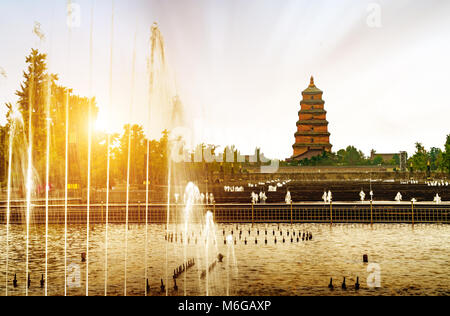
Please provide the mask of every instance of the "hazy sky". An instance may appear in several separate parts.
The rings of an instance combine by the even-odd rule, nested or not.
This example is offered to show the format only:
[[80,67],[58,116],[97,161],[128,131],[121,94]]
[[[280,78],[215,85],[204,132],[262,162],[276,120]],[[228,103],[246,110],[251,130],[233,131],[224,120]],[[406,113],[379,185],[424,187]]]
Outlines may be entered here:
[[[411,1],[403,0],[375,1],[225,0],[115,0],[114,54],[113,69],[113,104],[110,118],[105,121],[108,102],[109,60],[111,29],[111,0],[74,0],[81,7],[81,26],[73,29],[68,53],[69,39],[66,21],[66,0],[0,0],[0,123],[4,124],[5,102],[17,100],[13,93],[19,86],[25,65],[24,58],[34,46],[48,53],[51,71],[60,75],[60,82],[73,88],[77,94],[89,96],[89,33],[91,8],[94,2],[93,92],[101,109],[99,125],[118,130],[127,120],[146,124],[147,110],[147,60],[149,53],[150,25],[157,20],[164,38],[170,67],[191,126],[195,126],[195,139],[223,145],[234,144],[245,153],[250,153],[255,146],[261,147],[266,156],[284,158],[291,156],[302,90],[308,86],[310,76],[314,75],[317,86],[323,90],[333,151],[352,144],[367,153],[373,148],[380,152],[407,151],[412,154],[415,141],[423,142],[426,147],[441,147],[450,131],[450,114],[448,92],[450,85],[450,0]],[[137,30],[135,103],[130,115],[133,42]],[[46,39],[42,41],[32,32],[35,22],[39,22]],[[150,127],[154,136],[160,133]]]

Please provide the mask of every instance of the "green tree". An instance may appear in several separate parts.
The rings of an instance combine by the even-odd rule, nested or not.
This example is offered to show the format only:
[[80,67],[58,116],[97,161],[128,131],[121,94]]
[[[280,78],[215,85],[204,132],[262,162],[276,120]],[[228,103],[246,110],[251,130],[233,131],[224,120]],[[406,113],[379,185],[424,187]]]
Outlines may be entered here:
[[[24,132],[28,142],[29,136],[29,115],[31,110],[31,133],[33,161],[33,165],[39,177],[42,178],[45,167],[46,137],[46,111],[47,81],[48,79],[47,74],[46,55],[39,53],[37,49],[32,49],[30,55],[26,57],[27,70],[23,72],[24,80],[16,94],[19,98],[18,103],[24,122]],[[52,77],[52,80],[57,79]]]
[[[125,124],[124,131],[121,135],[115,135],[116,144],[112,150],[111,173],[111,177],[115,183],[126,183],[128,164],[128,147],[130,142],[130,184],[141,185],[145,184],[146,179],[147,149],[147,140],[142,126]],[[160,140],[149,140],[149,180],[151,185],[160,184],[165,184],[167,179],[167,158],[168,132],[164,131]],[[131,137],[129,142],[129,136],[131,132]]]
[[429,152],[428,154],[430,163],[431,170],[437,170],[440,158],[442,155],[442,151],[440,148],[432,147]]
[[447,135],[446,141],[445,145],[444,150],[441,154],[441,170],[446,171],[449,173],[450,173],[450,135]]
[[427,164],[429,157],[428,153],[425,148],[420,142],[416,143],[416,151],[414,155],[408,160],[409,164],[412,163],[414,170],[425,171],[427,168]]
[[365,157],[363,153],[359,150],[353,146],[349,146],[345,149],[346,150],[342,149],[337,152],[338,160],[341,163],[345,165],[361,165],[366,163],[367,162]]
[[[35,171],[34,180],[36,184],[42,186],[45,178],[47,151],[47,116],[50,120],[50,182],[55,188],[64,186],[66,141],[75,145],[75,151],[69,165],[69,171],[70,177],[80,178],[84,184],[88,173],[81,171],[87,169],[88,124],[90,120],[92,131],[98,110],[95,104],[95,98],[91,99],[69,94],[73,91],[57,84],[58,76],[54,74],[47,74],[46,55],[33,48],[30,55],[26,57],[27,68],[23,74],[24,80],[16,93],[19,98],[17,104],[23,123],[16,127],[14,139],[14,155],[13,162],[23,170],[13,169],[18,173],[14,177],[20,178],[27,164],[27,155],[22,152],[28,146],[30,118],[29,114],[31,109],[31,129],[33,167]],[[8,109],[7,116],[8,123],[6,127],[10,131],[12,116],[18,116],[13,113],[13,105],[6,104]],[[66,140],[66,106],[69,102],[69,139]],[[97,136],[93,132],[93,153]],[[91,112],[91,119],[86,115]]]
[[382,156],[377,155],[373,160],[373,164],[376,165],[382,165],[384,162],[383,158],[382,157]]
[[388,164],[394,166],[399,166],[400,164],[400,156],[397,154],[395,154],[391,160],[390,160]]

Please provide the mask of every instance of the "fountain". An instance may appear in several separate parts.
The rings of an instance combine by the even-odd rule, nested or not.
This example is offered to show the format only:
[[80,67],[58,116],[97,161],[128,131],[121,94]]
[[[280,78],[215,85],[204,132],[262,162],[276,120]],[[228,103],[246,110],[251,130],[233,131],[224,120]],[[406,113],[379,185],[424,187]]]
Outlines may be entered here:
[[[64,182],[64,296],[67,296],[67,288],[68,284],[67,279],[67,238],[68,228],[67,224],[68,204],[68,179],[69,171],[68,173],[69,161],[69,127],[70,91],[71,90],[67,89],[65,95],[65,108],[64,106],[65,114],[65,145]],[[68,31],[67,60],[66,59],[67,75],[70,79],[71,61],[71,24],[69,23]],[[68,11],[68,22],[72,15],[68,8],[71,8],[70,0],[67,7]],[[110,139],[108,136],[108,168],[109,166],[109,155],[110,145],[109,141]],[[107,177],[109,180],[109,171]],[[107,256],[105,256],[105,260],[107,260]],[[105,273],[105,281],[106,279],[106,271]],[[109,193],[107,192],[107,198]]]
[[[186,265],[194,270],[196,267],[198,287],[205,295],[212,295],[219,288],[225,275],[222,275],[222,268],[218,268],[222,263],[223,255],[220,255],[217,240],[217,229],[214,220],[214,215],[212,211],[208,209],[208,205],[202,203],[202,195],[197,185],[190,181],[186,186],[183,194],[182,207],[169,207],[167,215],[169,219],[166,228],[166,264],[171,261],[172,255],[169,254],[169,244],[179,244],[181,247],[170,247],[170,251],[174,251],[173,256],[177,257],[182,254],[182,262],[190,262],[194,260],[196,265]],[[187,286],[192,278],[193,274],[187,271],[186,266],[181,265],[180,268],[175,269],[173,275],[179,279],[182,273],[182,283],[179,284],[179,288],[183,290],[184,295],[188,295]],[[234,257],[234,250],[230,249],[226,256]],[[166,278],[166,284],[170,281]],[[166,294],[168,294],[166,286]]]
[[[256,275],[261,272],[254,258],[272,258],[274,246],[280,250],[279,259],[290,253],[282,251],[293,246],[294,240],[312,241],[312,234],[307,230],[295,228],[296,223],[292,223],[292,206],[290,228],[277,226],[280,236],[273,229],[274,245],[268,245],[266,225],[264,240],[260,233],[261,225],[257,224],[241,239],[242,231],[247,229],[244,223],[228,236],[223,228],[224,243],[218,246],[216,214],[223,215],[223,205],[216,206],[211,188],[201,183],[202,193],[197,185],[178,173],[177,166],[167,160],[167,182],[160,184],[164,191],[164,205],[150,204],[150,136],[146,140],[145,178],[139,179],[139,184],[145,185],[145,222],[141,221],[141,203],[134,209],[131,186],[134,182],[131,170],[134,159],[131,149],[131,127],[125,140],[128,145],[126,155],[126,197],[119,200],[126,207],[112,205],[110,199],[110,186],[115,172],[110,173],[113,144],[111,133],[106,133],[106,209],[95,202],[91,189],[98,185],[91,178],[91,172],[95,171],[92,123],[93,117],[93,38],[94,13],[93,8],[91,12],[89,54],[89,93],[88,132],[87,168],[83,165],[83,175],[87,180],[87,194],[83,190],[81,206],[69,205],[69,155],[68,146],[69,132],[70,90],[65,91],[65,127],[64,204],[59,205],[64,219],[64,229],[50,223],[49,218],[53,211],[50,189],[52,176],[51,171],[57,167],[51,159],[51,153],[57,149],[52,147],[51,122],[51,77],[47,78],[45,110],[45,151],[38,155],[34,154],[32,120],[36,119],[33,109],[33,86],[30,87],[29,108],[27,115],[28,133],[18,110],[13,108],[10,112],[6,216],[6,247],[5,294],[12,287],[27,294],[67,294],[75,278],[85,295],[111,292],[115,294],[151,294],[149,289],[161,289],[162,295],[177,294],[233,295],[238,274],[236,253],[241,253],[245,244],[250,265],[242,265],[247,276],[252,273]],[[179,97],[173,105],[175,91],[171,90],[163,41],[158,25],[154,24],[151,29],[151,52],[149,58],[149,116],[146,128],[150,129],[151,108],[166,111],[165,105],[170,105],[179,112]],[[319,233],[313,242],[321,247],[304,247],[304,258],[315,258],[321,250],[335,256],[336,240],[343,240],[361,247],[355,233],[334,236],[337,228],[332,227],[330,236]],[[14,204],[14,177],[21,177],[26,189],[25,208]],[[112,2],[109,83],[109,111],[113,100],[112,94],[114,21],[114,2]],[[127,107],[130,113],[129,122],[133,111],[136,68],[136,32],[133,50],[130,102]],[[274,193],[291,181],[277,179],[258,183]],[[38,157],[45,161],[45,172],[41,176],[41,185],[34,174]],[[21,162],[14,159],[17,143],[15,139],[23,136],[26,140],[21,143],[26,152],[20,155]],[[68,217],[74,209],[81,218],[78,226],[68,227]],[[261,190],[259,194],[252,192],[251,199],[253,204],[267,201],[266,192]],[[45,211],[45,227],[32,222],[40,209]],[[11,227],[11,219],[25,215],[25,227]],[[45,200],[35,200],[35,188],[41,187],[45,182]],[[156,212],[165,225],[149,225],[149,218]],[[174,115],[165,118],[169,131],[177,124]],[[224,187],[226,192],[244,192],[244,186]],[[129,226],[138,207],[139,222],[144,225]],[[332,192],[324,191],[322,198],[325,203],[332,203]],[[285,264],[288,273],[299,273],[295,264]],[[238,294],[244,288],[254,286],[250,277],[249,283],[240,282]],[[292,195],[287,189],[284,202],[292,205]],[[282,284],[266,285],[281,290],[285,277],[277,279]],[[264,269],[278,263],[260,260]],[[25,246],[11,241],[11,236],[23,239]],[[440,181],[428,184],[432,186],[446,186],[447,182]],[[437,193],[433,201],[439,205],[442,199]],[[365,201],[366,193],[361,189],[360,196],[361,202]],[[69,50],[67,63],[70,67],[70,32],[69,28]],[[110,224],[110,209],[112,222],[119,213],[117,224]],[[159,288],[151,284],[152,278],[161,284]],[[403,196],[398,192],[395,200],[400,203]],[[102,222],[90,220],[100,214]],[[349,229],[364,233],[369,233],[357,227]],[[173,291],[170,278],[174,266]],[[248,183],[248,187],[256,188],[258,184]],[[166,151],[173,149],[169,140]],[[69,261],[75,257],[79,265]],[[99,187],[104,188],[105,184],[103,178]],[[62,286],[62,275],[64,275],[64,293]],[[81,276],[85,278],[85,284],[81,284]],[[342,206],[337,204],[337,215]],[[285,211],[290,207],[280,205]],[[373,190],[369,196],[373,201]],[[267,282],[273,282],[269,276]],[[17,271],[9,271],[13,267]]]
[[[108,241],[109,219],[110,180],[111,152],[111,133],[107,132],[107,158],[106,191],[105,222],[105,247],[104,270],[104,295],[107,296],[108,292]],[[112,103],[113,95],[112,97],[113,87],[113,55],[114,33],[114,0],[112,1],[111,16],[111,32],[110,49],[109,72],[109,98],[107,114],[112,110]],[[148,194],[146,197],[146,217],[147,219],[148,205]],[[147,246],[147,230],[146,228],[145,237],[145,243]],[[147,295],[148,284],[146,282],[146,290],[145,294]],[[145,269],[145,278],[147,281],[147,275]],[[147,256],[147,251],[145,251],[145,260]],[[147,174],[148,172],[148,165],[147,167]]]
[[9,237],[11,205],[12,176],[13,154],[13,147],[15,136],[16,138],[17,129],[19,126],[23,126],[23,119],[17,106],[17,105],[10,104],[9,106],[10,114],[9,118],[10,122],[9,145],[8,155],[7,194],[6,217],[6,235],[5,268],[5,296],[8,296],[8,279],[9,257]]
[[234,275],[237,276],[237,262],[235,256],[235,252],[232,235],[228,235],[226,239],[227,246],[226,265],[227,280],[226,285],[226,295],[229,296],[230,294],[230,271],[231,267],[234,267]]

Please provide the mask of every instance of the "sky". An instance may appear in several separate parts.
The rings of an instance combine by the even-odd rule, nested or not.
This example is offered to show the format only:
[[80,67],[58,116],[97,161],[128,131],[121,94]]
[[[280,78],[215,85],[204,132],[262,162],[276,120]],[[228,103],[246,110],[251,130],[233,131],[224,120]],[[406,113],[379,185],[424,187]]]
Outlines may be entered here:
[[[412,154],[415,142],[421,142],[427,147],[443,147],[446,135],[450,133],[450,113],[448,91],[450,84],[450,2],[443,0],[418,1],[398,0],[383,1],[343,0],[302,1],[294,0],[114,0],[114,25],[112,29],[112,0],[72,0],[80,9],[80,24],[70,29],[67,25],[67,2],[63,0],[0,0],[0,125],[5,123],[5,102],[15,102],[25,66],[25,57],[33,47],[47,53],[50,72],[59,74],[61,84],[73,88],[76,94],[96,97],[100,112],[97,127],[110,131],[120,131],[124,123],[131,122],[144,125],[153,139],[160,136],[160,117],[154,116],[148,121],[149,102],[147,61],[150,54],[150,27],[156,21],[163,35],[169,69],[186,116],[186,131],[195,143],[200,141],[222,145],[235,144],[243,154],[251,154],[255,147],[261,147],[266,156],[283,159],[291,156],[302,91],[308,86],[310,76],[314,75],[316,86],[323,90],[331,141],[334,151],[353,144],[368,156],[372,148],[381,153],[405,150]],[[109,88],[111,34],[113,34],[112,101],[109,105]],[[46,40],[41,40],[32,32],[37,21]],[[91,21],[93,33],[92,69],[90,65],[90,37]],[[135,53],[135,80],[133,80],[133,57]]]

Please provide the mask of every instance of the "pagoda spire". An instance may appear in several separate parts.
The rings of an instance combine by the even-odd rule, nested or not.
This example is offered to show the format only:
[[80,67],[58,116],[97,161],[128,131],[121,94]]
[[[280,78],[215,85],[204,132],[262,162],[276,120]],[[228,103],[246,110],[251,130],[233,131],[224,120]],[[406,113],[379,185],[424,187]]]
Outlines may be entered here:
[[297,130],[295,134],[295,143],[293,147],[294,152],[292,158],[296,160],[301,160],[315,156],[321,155],[325,152],[331,152],[332,146],[329,139],[330,135],[328,131],[328,122],[326,119],[326,112],[324,108],[325,101],[322,98],[323,92],[318,88],[315,85],[313,76],[311,76],[309,87],[302,92],[302,99],[300,103],[301,107],[299,113],[299,119],[297,122]]

